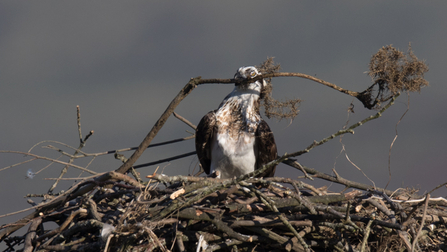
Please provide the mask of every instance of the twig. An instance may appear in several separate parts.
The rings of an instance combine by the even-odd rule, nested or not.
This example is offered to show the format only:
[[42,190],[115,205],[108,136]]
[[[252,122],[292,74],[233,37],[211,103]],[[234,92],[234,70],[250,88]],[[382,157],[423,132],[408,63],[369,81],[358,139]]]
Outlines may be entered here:
[[182,210],[178,213],[178,217],[181,218],[200,220],[203,220],[208,221],[212,223],[216,226],[216,228],[224,232],[229,235],[229,236],[242,241],[255,241],[259,239],[255,236],[251,236],[243,235],[241,234],[236,232],[225,223],[215,216],[209,213],[203,213],[199,212],[192,208],[187,208]]
[[350,217],[344,216],[343,215],[332,208],[328,206],[320,207],[322,206],[315,206],[316,211],[317,210],[326,212],[331,214],[335,216],[340,219],[344,219],[347,224],[358,230],[363,230],[355,224],[352,220],[352,219],[357,220],[355,219],[359,220],[354,215]]
[[44,140],[42,141],[41,141],[33,145],[28,151],[29,152],[31,152],[34,148],[43,143],[47,143],[46,142],[59,144],[71,149],[75,150],[78,149],[67,144],[63,143],[59,141],[49,140]]
[[241,244],[244,242],[234,239],[228,239],[224,241],[226,242],[220,243],[222,244],[217,244],[209,246],[204,252],[220,251],[224,249],[228,248],[232,246]]
[[369,190],[372,192],[378,195],[380,195],[389,203],[391,207],[394,211],[399,213],[402,217],[403,219],[407,219],[407,216],[402,207],[398,202],[394,201],[384,192],[376,190]]
[[423,215],[418,231],[415,236],[412,245],[412,250],[413,252],[418,241],[418,237],[420,236],[422,229],[424,225],[427,211],[428,204],[429,202],[430,194],[427,194],[426,197],[423,213]]
[[391,152],[395,142],[397,140],[398,136],[398,126],[410,108],[410,96],[408,90],[407,93],[408,99],[407,104],[407,108],[398,121],[395,126],[395,136],[392,141],[389,148],[388,159],[388,164],[389,178],[385,188],[387,188],[391,180]]
[[104,252],[108,252],[108,248],[111,240],[114,235],[112,234],[113,235],[109,235],[107,238],[104,250]]
[[[35,160],[38,158],[31,158],[33,159],[26,160],[22,162],[8,166],[0,169],[0,171],[2,171],[16,166],[21,165]],[[1,150],[0,152],[2,152]]]
[[257,78],[261,79],[261,78],[282,77],[296,77],[308,79],[313,81],[324,85],[331,88],[348,95],[358,98],[361,94],[361,93],[344,89],[334,84],[320,79],[310,75],[299,73],[295,73],[281,72],[283,73],[277,72],[279,73],[274,73],[264,74],[259,77],[256,77],[251,80],[256,81]]
[[[237,220],[231,223],[230,226],[231,228],[248,227],[279,227],[283,226],[283,225],[282,221],[278,220],[272,220],[265,218],[263,219],[259,218],[255,220]],[[289,223],[293,226],[301,227],[304,226],[312,226],[312,222],[310,220],[300,221],[296,221],[290,220]]]
[[[93,130],[88,133],[90,134],[86,135],[85,139],[82,139],[81,127],[80,116],[80,109],[78,104],[77,109],[77,118],[78,130],[80,141],[79,147],[77,148],[72,156],[75,156],[78,154],[81,149],[85,146],[86,142],[87,139],[93,134]],[[68,164],[70,164],[74,161],[74,157],[70,158],[67,165],[62,169],[60,174],[58,178],[62,178],[64,174],[68,171]],[[59,180],[56,180],[52,186],[50,188],[48,192],[51,193],[55,188],[59,182]]]
[[87,172],[91,174],[97,175],[100,173],[95,172],[80,166],[69,163],[46,157],[41,156],[27,152],[14,151],[4,150],[0,150],[0,153],[13,153],[20,154],[28,156],[35,157],[35,158],[50,161],[56,163],[62,164],[68,166],[79,169],[83,171]]
[[[99,175],[106,174],[104,173],[99,173],[99,174],[86,177],[69,178],[62,178],[59,180],[83,180],[92,179],[98,176]],[[58,178],[44,178],[44,180],[56,180],[60,178]]]
[[24,244],[24,248],[23,252],[31,252],[34,250],[33,241],[36,236],[37,236],[36,231],[41,223],[42,223],[42,217],[37,217],[37,218],[31,221],[31,224],[26,235]]
[[195,125],[188,120],[181,116],[175,112],[173,112],[173,114],[175,117],[189,126],[193,129],[196,130],[196,125]]
[[355,232],[356,230],[355,228],[349,225],[342,223],[323,222],[322,222],[317,223],[319,224],[317,225],[322,226],[328,227],[334,230],[341,229],[346,229],[352,232]]
[[[59,152],[68,157],[73,158],[95,157],[104,155],[113,154],[120,152],[130,151],[138,149],[138,147],[132,147],[120,149],[101,152],[93,153],[88,153],[84,152],[81,150],[79,150],[80,155],[72,155],[63,151],[60,149],[50,145],[46,146],[42,147],[45,148],[53,149]],[[179,138],[171,140],[153,144],[149,145],[148,148],[156,147],[166,145],[183,141],[193,139],[195,138],[195,135],[191,135],[183,138]],[[77,149],[73,147],[58,141],[46,140],[38,143],[33,146],[28,152],[29,152],[36,146],[45,142],[51,142],[59,144],[67,147],[71,149],[76,150]]]
[[[324,195],[324,193],[318,189],[311,185],[303,182],[302,181],[294,180],[290,178],[272,177],[268,177],[270,178],[264,178],[264,180],[275,182],[283,183],[287,183],[293,185],[294,183],[298,185],[299,183],[300,187],[305,188],[312,191],[313,192],[317,195]],[[282,163],[284,163],[288,161],[287,159],[286,161]]]
[[39,236],[36,240],[40,242],[44,240],[49,237],[59,234],[69,226],[69,224],[71,224],[74,218],[78,215],[82,213],[86,214],[88,210],[81,208],[76,211],[71,213],[63,223],[57,228],[52,230],[53,231],[48,232],[43,235]]
[[210,180],[212,184],[213,183],[224,181],[221,179],[212,178],[206,177],[184,176],[180,175],[171,176],[167,176],[163,174],[150,174],[152,175],[148,175],[145,177],[164,183],[169,183],[184,182],[182,183],[191,182],[198,182],[206,180]]
[[156,161],[151,162],[137,165],[133,166],[135,170],[136,169],[141,168],[143,167],[146,167],[162,163],[168,162],[182,158],[194,155],[196,154],[196,151],[191,151],[193,152],[190,152],[175,156],[163,159]]
[[310,75],[299,73],[277,72],[274,73],[271,73],[259,75],[255,77],[244,81],[233,79],[202,79],[198,81],[197,85],[206,84],[213,84],[220,83],[224,84],[237,83],[246,82],[248,83],[257,81],[262,79],[276,77],[296,77],[308,79],[313,81],[324,85],[334,89],[345,94],[358,98],[362,93],[346,90],[336,85],[326,81],[320,79]]
[[284,155],[283,157],[287,158],[294,157],[307,153],[315,147],[316,147],[325,143],[334,138],[343,134],[350,133],[354,133],[354,129],[362,125],[367,122],[378,118],[382,116],[382,113],[386,111],[390,106],[394,104],[395,101],[400,94],[397,94],[392,97],[391,101],[378,112],[374,115],[372,115],[365,119],[350,126],[349,128],[340,130],[337,132],[319,141],[315,141],[305,149],[303,150]]
[[88,209],[90,216],[94,219],[98,221],[101,221],[104,214],[98,213],[97,206],[96,202],[94,201],[90,198],[88,198],[87,201]]
[[247,187],[257,195],[263,203],[267,205],[271,210],[272,211],[278,213],[278,216],[285,226],[289,228],[289,230],[293,233],[300,243],[305,249],[307,252],[309,249],[306,243],[296,230],[288,221],[284,214],[279,212],[274,201],[267,197],[261,192],[255,188],[251,185],[243,181],[242,181],[238,183],[243,186]]
[[371,230],[370,229],[371,225],[373,221],[371,218],[368,223],[365,229],[364,233],[364,237],[362,242],[361,249],[360,251],[363,252],[365,251],[366,244],[368,243],[368,238]]
[[[125,148],[121,149],[108,151],[96,153],[89,153],[79,152],[83,154],[75,157],[77,158],[92,156],[99,156],[103,155],[112,154],[116,153],[121,152],[136,150],[139,148],[137,147],[128,147],[130,148]],[[183,138],[179,138],[171,140],[153,144],[151,144],[146,148],[149,148],[161,146],[179,142],[187,140],[194,139],[195,137],[195,135],[191,135]]]
[[[284,246],[284,247],[288,245],[289,239],[278,234],[266,228],[252,227],[244,227],[244,228],[255,232],[269,238],[270,239],[277,242],[279,245]],[[295,244],[297,243],[293,244],[292,245],[291,249],[295,251],[303,251],[304,249],[301,244]]]
[[[308,173],[314,175],[314,177],[320,178],[326,180],[340,184],[342,184],[346,186],[351,188],[355,188],[363,190],[367,190],[373,187],[370,185],[365,184],[345,179],[345,178],[339,176],[339,177],[334,176],[323,173],[315,169],[304,166],[302,166],[306,171]],[[294,163],[289,160],[286,160],[282,162],[290,166],[297,168]],[[382,188],[375,188],[378,190],[383,191],[387,194],[390,195],[394,192],[390,190],[386,190]]]
[[372,205],[385,214],[391,219],[392,223],[396,223],[396,219],[393,213],[388,209],[384,206],[378,203],[378,202],[371,198],[369,198],[365,200],[365,201]]
[[301,194],[299,189],[297,185],[297,183],[293,182],[292,184],[296,191],[297,191],[296,194],[293,194],[293,197],[299,201],[302,204],[309,209],[310,213],[315,215],[318,214],[314,207],[313,206],[307,199],[303,199],[300,194]]
[[432,193],[436,190],[446,185],[447,185],[447,182],[443,183],[437,186],[433,189],[426,194],[431,194]]
[[178,249],[179,252],[184,252],[186,251],[183,241],[183,233],[179,231],[177,231],[176,234],[176,242]]
[[79,105],[76,106],[77,110],[77,117],[78,133],[81,145],[83,142],[83,138],[81,130],[81,126],[80,113],[80,109]]
[[293,167],[297,168],[303,172],[305,178],[312,180],[314,179],[310,176],[308,174],[304,168],[295,160],[291,159],[289,159],[285,161],[288,162],[291,164],[293,163]]
[[[341,141],[342,137],[341,135],[340,138],[340,143],[342,146],[342,152],[344,152],[346,160],[353,166],[362,173],[365,178],[367,178],[372,184],[374,189],[375,188],[376,188],[375,182],[367,176],[367,174],[358,166],[352,161],[351,160],[348,155],[346,150],[345,147],[344,143]],[[338,178],[338,175],[335,169],[335,168],[332,169]]]

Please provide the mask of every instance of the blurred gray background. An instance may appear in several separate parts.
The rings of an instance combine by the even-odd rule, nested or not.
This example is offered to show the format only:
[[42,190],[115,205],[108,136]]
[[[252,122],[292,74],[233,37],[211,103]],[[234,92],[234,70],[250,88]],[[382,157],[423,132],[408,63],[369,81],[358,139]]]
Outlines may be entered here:
[[[76,105],[80,106],[83,135],[95,131],[83,151],[91,153],[138,146],[170,102],[191,77],[216,78],[231,78],[239,66],[256,65],[273,55],[284,71],[309,74],[351,90],[362,91],[372,83],[366,73],[370,57],[382,47],[390,44],[406,52],[410,41],[415,54],[429,65],[430,71],[425,75],[430,85],[419,94],[403,95],[382,117],[356,129],[354,135],[345,135],[342,142],[337,138],[298,158],[299,163],[331,174],[334,167],[343,178],[371,184],[346,158],[345,153],[378,187],[385,187],[389,178],[389,150],[397,129],[398,137],[391,151],[391,182],[387,189],[410,188],[420,189],[421,194],[447,181],[446,126],[445,109],[447,105],[445,79],[447,55],[446,11],[447,1],[383,1],[325,1],[289,2],[257,1],[194,2],[172,1],[149,2],[145,1],[45,1],[33,2],[1,1],[0,6],[0,150],[26,151],[42,140],[56,140],[77,148],[79,144],[76,120]],[[301,98],[300,114],[292,121],[267,120],[274,133],[280,154],[300,150],[342,128],[348,120],[352,124],[372,114],[353,98],[311,81],[295,78],[275,78],[273,95],[276,99]],[[28,193],[46,193],[53,182],[44,179],[58,177],[62,166],[55,164],[41,171],[49,162],[39,160],[0,171],[0,215],[30,207],[22,197]],[[233,89],[232,85],[200,85],[175,110],[196,125],[205,113],[216,108],[224,97]],[[137,165],[195,150],[191,141],[147,150]],[[152,142],[156,143],[190,135],[191,129],[172,116]],[[159,173],[187,175],[197,171],[198,161],[194,155],[171,163],[160,164]],[[88,168],[98,172],[114,170],[122,164],[111,155],[97,157]],[[30,159],[22,155],[0,153],[0,169]],[[280,164],[275,175],[295,178],[302,173],[292,168]],[[41,147],[49,144],[64,147],[53,143],[44,143],[32,149],[33,153],[53,158],[59,157],[58,153]],[[330,191],[339,191],[343,187],[324,181],[307,181],[316,186],[328,185]],[[154,166],[138,169],[144,177],[156,170]],[[13,221],[28,213],[0,219],[1,224]],[[63,182],[54,191],[66,190],[73,182]],[[39,173],[32,179],[25,179],[28,169]],[[66,177],[76,177],[81,172],[71,168]],[[348,118],[347,109],[353,101],[355,113]],[[434,196],[446,196],[447,190],[443,188],[435,192]],[[78,165],[87,165],[90,159],[75,160]],[[407,108],[409,101],[409,111],[395,128]],[[133,152],[124,152],[128,158]]]

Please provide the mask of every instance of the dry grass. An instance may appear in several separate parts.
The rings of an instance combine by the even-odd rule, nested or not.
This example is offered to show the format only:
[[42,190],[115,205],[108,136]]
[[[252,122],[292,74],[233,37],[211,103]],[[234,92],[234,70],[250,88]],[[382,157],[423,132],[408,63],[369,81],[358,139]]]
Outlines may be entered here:
[[[293,119],[297,116],[299,112],[298,108],[301,101],[300,99],[293,99],[282,101],[276,100],[271,96],[273,87],[271,82],[272,78],[266,78],[265,80],[267,84],[263,90],[261,96],[262,100],[262,104],[265,108],[265,114],[268,118],[287,119]],[[272,73],[279,72],[280,68],[280,65],[274,63],[273,57],[269,57],[266,61],[264,61],[261,65],[257,67],[261,73],[266,74]]]
[[372,94],[374,88],[377,88],[377,95],[374,102],[376,108],[380,107],[380,104],[399,92],[420,92],[421,88],[428,85],[428,81],[424,79],[424,74],[428,71],[428,67],[423,60],[419,60],[414,54],[410,45],[406,54],[390,45],[383,47],[375,54],[371,57],[368,74],[373,79],[373,85],[365,91],[365,93]]

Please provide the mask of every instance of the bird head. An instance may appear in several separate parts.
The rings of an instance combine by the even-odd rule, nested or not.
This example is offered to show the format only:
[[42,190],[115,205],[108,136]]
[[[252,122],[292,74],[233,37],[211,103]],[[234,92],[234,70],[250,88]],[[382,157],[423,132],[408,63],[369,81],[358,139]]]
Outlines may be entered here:
[[260,92],[264,85],[265,80],[250,83],[244,82],[244,80],[248,80],[260,75],[256,67],[252,66],[246,66],[248,67],[243,66],[245,67],[240,67],[234,76],[234,80],[241,81],[235,84],[239,89],[251,90],[255,90]]

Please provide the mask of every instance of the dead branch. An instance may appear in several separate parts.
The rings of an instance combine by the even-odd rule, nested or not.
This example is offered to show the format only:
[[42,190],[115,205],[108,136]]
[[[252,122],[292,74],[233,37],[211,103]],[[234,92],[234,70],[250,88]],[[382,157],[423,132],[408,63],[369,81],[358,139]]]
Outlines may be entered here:
[[136,169],[144,167],[146,167],[162,163],[168,162],[182,158],[194,155],[196,154],[196,151],[191,151],[193,152],[190,152],[182,154],[167,158],[156,161],[151,162],[147,163],[139,164],[140,165],[135,165],[134,168]]
[[428,206],[430,195],[431,194],[427,194],[426,196],[425,203],[424,207],[422,220],[420,225],[418,231],[415,236],[412,245],[412,251],[414,251],[416,245],[417,245],[420,234],[425,223],[425,220]]
[[137,159],[141,156],[144,151],[150,144],[152,140],[167,120],[170,115],[174,112],[174,110],[183,99],[200,83],[201,77],[195,77],[197,78],[192,78],[172,101],[166,110],[159,119],[141,143],[138,148],[128,160],[120,167],[115,171],[125,174],[133,166]]
[[92,174],[97,175],[98,173],[85,168],[74,164],[65,162],[55,159],[53,159],[26,152],[15,151],[1,150],[0,149],[0,153],[14,153],[33,157],[37,159],[47,160],[48,161],[61,164],[75,168],[89,173]]
[[[86,135],[84,139],[82,138],[81,127],[80,112],[80,108],[78,104],[77,109],[77,118],[78,130],[80,141],[79,147],[77,148],[72,156],[75,156],[79,153],[79,152],[85,145],[87,140],[94,132],[93,130],[89,132],[90,133]],[[75,160],[73,159],[75,158],[71,157],[63,169],[62,169],[60,174],[58,178],[50,188],[48,192],[51,194],[59,182],[60,181],[59,179],[63,177],[63,176],[68,170],[69,165],[68,164],[70,164]]]
[[181,116],[175,112],[173,112],[173,114],[175,117],[189,126],[193,129],[196,130],[196,125],[195,125],[189,121],[185,118]]
[[40,225],[41,225],[42,219],[40,216],[32,221],[25,238],[24,244],[25,243],[23,252],[32,252],[34,248],[33,244],[32,243],[35,238],[37,235],[37,230]]

